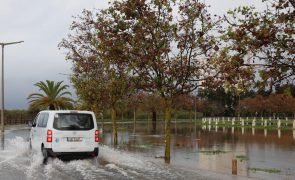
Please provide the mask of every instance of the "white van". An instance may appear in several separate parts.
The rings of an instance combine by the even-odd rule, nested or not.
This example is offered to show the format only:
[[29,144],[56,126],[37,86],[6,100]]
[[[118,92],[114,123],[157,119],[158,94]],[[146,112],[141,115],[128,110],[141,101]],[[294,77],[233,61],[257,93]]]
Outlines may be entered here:
[[63,110],[51,111],[41,111],[36,117],[32,125],[29,138],[30,148],[41,151],[45,161],[49,156],[53,157],[57,157],[65,155],[75,156],[75,155],[79,156],[84,155],[95,157],[98,156],[99,150],[98,146],[99,138],[99,132],[97,126],[96,119],[94,113],[89,111],[83,111]]

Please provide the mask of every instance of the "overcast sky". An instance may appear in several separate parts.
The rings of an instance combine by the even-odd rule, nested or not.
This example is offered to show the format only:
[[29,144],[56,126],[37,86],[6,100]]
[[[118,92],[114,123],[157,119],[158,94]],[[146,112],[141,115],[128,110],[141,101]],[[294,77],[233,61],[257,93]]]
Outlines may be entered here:
[[[75,16],[81,13],[83,9],[101,9],[106,8],[108,4],[108,0],[0,0],[0,42],[24,41],[24,43],[5,47],[5,107],[8,109],[26,109],[28,106],[26,98],[29,94],[39,90],[33,84],[39,81],[49,80],[64,81],[68,84],[70,84],[68,77],[62,74],[67,74],[71,73],[71,63],[65,61],[64,52],[57,48],[58,43],[69,33],[69,26],[73,20],[72,16]],[[214,14],[223,14],[229,9],[242,5],[254,5],[262,8],[261,0],[206,0],[205,2],[213,7],[209,10]],[[72,93],[75,90],[71,89]]]

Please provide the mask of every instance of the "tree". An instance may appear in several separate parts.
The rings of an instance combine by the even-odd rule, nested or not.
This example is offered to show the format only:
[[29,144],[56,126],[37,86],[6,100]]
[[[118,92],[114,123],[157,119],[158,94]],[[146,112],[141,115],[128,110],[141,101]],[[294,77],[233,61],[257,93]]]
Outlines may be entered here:
[[279,84],[284,84],[290,82],[295,79],[295,55],[295,41],[294,37],[295,33],[295,0],[261,0],[266,4],[267,8],[261,12],[257,11],[254,7],[240,7],[228,12],[228,14],[225,18],[228,24],[227,30],[223,37],[225,42],[224,47],[225,45],[224,52],[230,57],[227,64],[235,64],[238,68],[242,68],[259,73],[260,78],[257,84],[258,88],[269,89],[269,94],[273,91],[273,86]]
[[[201,97],[206,105],[211,105],[212,108],[208,108],[208,109],[205,107],[204,111],[206,115],[210,115],[211,116],[217,112],[222,113],[226,116],[233,116],[235,113],[235,108],[238,103],[238,98],[236,94],[231,91],[226,91],[225,88],[221,87],[219,87],[214,89],[208,88],[204,88],[199,90],[199,97]],[[210,110],[215,110],[217,109],[213,107],[219,107],[219,109],[215,112],[210,111]],[[224,111],[219,111],[222,110]]]
[[280,114],[285,116],[290,113],[291,114],[293,114],[295,110],[295,98],[294,98],[290,95],[284,93],[282,94],[272,94],[267,98],[267,102],[266,106],[269,110],[270,112],[275,113],[278,115]]
[[280,115],[278,114],[285,115],[291,115],[294,113],[295,109],[295,98],[290,95],[291,94],[285,93],[279,93],[277,94],[272,94],[268,96],[263,97],[262,95],[257,94],[255,97],[251,98],[246,98],[242,100],[241,99],[241,104],[242,110],[246,113],[250,113],[251,115],[259,113],[262,117],[264,112],[265,113],[269,113],[270,116],[275,115]]
[[175,99],[174,103],[173,104],[173,108],[177,109],[176,110],[180,109],[189,111],[189,119],[192,120],[192,112],[195,108],[196,97],[194,96],[190,93],[191,94],[186,94],[180,95],[176,98]]
[[267,107],[267,97],[264,97],[259,94],[252,98],[248,98],[250,97],[241,100],[241,108],[243,111],[251,114],[252,117],[254,114],[257,115],[257,113],[260,113],[262,117],[263,110],[264,111],[268,110]]
[[55,83],[54,81],[46,80],[46,82],[41,81],[33,85],[37,86],[42,93],[33,93],[29,95],[27,99],[29,100],[30,106],[34,109],[41,109],[39,110],[47,109],[51,110],[62,109],[69,109],[73,107],[73,101],[70,97],[66,97],[67,95],[71,96],[71,92],[67,91],[68,85],[62,85],[63,81],[62,81]]
[[[73,70],[72,81],[77,91],[77,94],[86,105],[98,113],[110,107],[111,111],[113,130],[113,142],[116,147],[118,142],[117,127],[117,115],[119,106],[133,91],[133,82],[130,78],[130,70],[126,64],[128,60],[126,56],[127,51],[124,50],[123,39],[118,37],[115,41],[107,32],[117,30],[114,24],[106,18],[108,12],[102,11],[94,14],[90,11],[84,10],[82,15],[77,17],[70,27],[72,33],[58,45],[59,47],[68,50],[66,59],[73,61]],[[110,26],[112,30],[106,30]]]
[[158,112],[162,112],[164,111],[163,102],[162,102],[160,97],[156,95],[147,93],[144,93],[143,95],[142,102],[140,106],[140,108],[151,113],[152,115],[152,124],[153,128],[152,132],[155,133],[156,133],[157,125],[157,114]]
[[[206,5],[196,0],[171,1],[163,0],[127,0],[123,1],[114,1],[106,11],[105,21],[106,21],[103,31],[104,42],[108,43],[105,54],[112,57],[118,51],[124,56],[128,56],[128,66],[131,70],[132,75],[138,87],[143,90],[160,96],[164,102],[165,106],[165,161],[170,162],[170,133],[171,109],[173,102],[177,96],[191,92],[207,81],[213,80],[217,73],[213,58],[215,51],[218,50],[218,44],[213,35],[213,29],[217,24],[208,12]],[[172,6],[177,4],[178,10],[178,14],[174,12]]]
[[[198,0],[183,0],[178,2],[174,1],[160,0],[124,0],[111,3],[109,8],[93,13],[86,11],[72,25],[73,35],[69,35],[68,40],[63,40],[59,46],[68,49],[67,59],[71,59],[74,63],[74,77],[86,82],[93,83],[99,87],[94,91],[90,92],[80,91],[84,93],[98,94],[97,98],[104,94],[109,98],[102,98],[112,110],[114,140],[116,144],[116,109],[117,103],[133,92],[133,83],[139,89],[143,90],[161,97],[165,105],[165,119],[166,123],[165,134],[165,158],[166,162],[170,162],[170,134],[171,108],[174,100],[178,95],[190,93],[199,86],[205,85],[207,81],[212,81],[218,72],[216,69],[214,54],[218,49],[218,44],[213,35],[213,30],[218,24],[207,11],[207,7]],[[177,4],[178,9],[178,13],[174,13],[172,6]]]
[[281,86],[277,85],[275,88],[275,92],[278,94],[280,94],[284,93],[289,95],[293,95],[291,96],[295,97],[295,85],[293,84],[286,84]]

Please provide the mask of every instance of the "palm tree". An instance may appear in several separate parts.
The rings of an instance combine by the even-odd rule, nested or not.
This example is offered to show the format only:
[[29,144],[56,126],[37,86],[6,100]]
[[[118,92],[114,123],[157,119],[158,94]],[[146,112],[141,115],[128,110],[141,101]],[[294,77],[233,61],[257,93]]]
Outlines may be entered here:
[[35,84],[34,85],[38,87],[40,92],[41,91],[44,93],[33,93],[28,96],[27,100],[29,100],[29,102],[32,108],[45,109],[53,110],[60,109],[68,109],[73,107],[73,102],[74,102],[71,98],[67,97],[64,96],[68,95],[71,96],[70,92],[66,91],[69,86],[67,85],[62,85],[63,81],[62,81],[55,83],[54,81],[46,80],[46,82],[41,81]]

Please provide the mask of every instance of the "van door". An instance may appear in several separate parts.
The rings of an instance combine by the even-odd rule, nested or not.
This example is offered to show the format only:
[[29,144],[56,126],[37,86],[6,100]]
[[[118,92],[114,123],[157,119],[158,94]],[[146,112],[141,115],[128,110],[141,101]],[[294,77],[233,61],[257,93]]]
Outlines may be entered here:
[[82,113],[58,113],[54,115],[53,129],[54,129],[53,133],[52,150],[55,152],[87,152],[94,151],[95,146],[97,146],[97,143],[95,143],[95,132],[96,128],[92,114]]
[[37,131],[39,138],[39,143],[41,146],[42,142],[45,146],[47,144],[45,144],[47,140],[47,129],[46,129],[49,116],[49,113],[43,112],[41,117],[39,118],[41,118],[40,122],[40,126],[38,123]]
[[40,117],[40,113],[38,114],[37,115],[33,122],[34,125],[35,126],[31,128],[31,138],[30,136],[32,147],[33,149],[37,149],[37,143],[38,139],[36,138],[38,138],[37,131],[37,126],[38,120]]
[[35,137],[36,145],[36,149],[41,149],[42,140],[44,135],[45,134],[42,134],[43,125],[44,117],[44,113],[40,113],[40,114],[37,120],[37,124],[35,130],[36,135]]

